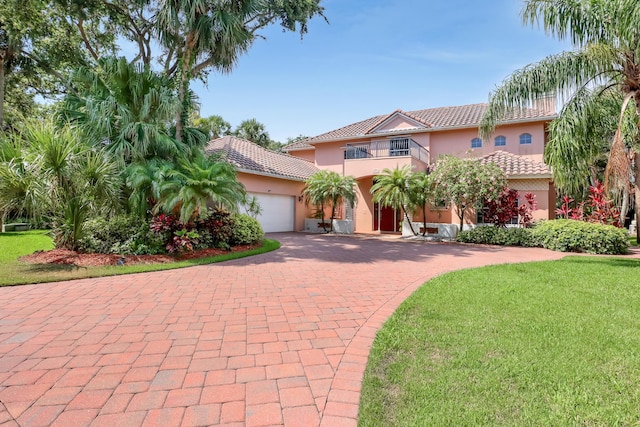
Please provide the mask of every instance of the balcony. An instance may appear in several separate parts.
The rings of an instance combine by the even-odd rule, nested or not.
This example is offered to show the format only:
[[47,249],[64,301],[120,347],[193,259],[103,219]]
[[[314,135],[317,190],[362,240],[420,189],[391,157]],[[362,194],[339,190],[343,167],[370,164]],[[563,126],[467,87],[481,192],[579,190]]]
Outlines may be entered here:
[[361,144],[347,144],[345,148],[344,155],[344,160],[363,159],[387,158],[394,157],[411,157],[427,164],[429,163],[429,151],[410,138],[394,138],[394,139],[383,141],[373,141],[369,143]]

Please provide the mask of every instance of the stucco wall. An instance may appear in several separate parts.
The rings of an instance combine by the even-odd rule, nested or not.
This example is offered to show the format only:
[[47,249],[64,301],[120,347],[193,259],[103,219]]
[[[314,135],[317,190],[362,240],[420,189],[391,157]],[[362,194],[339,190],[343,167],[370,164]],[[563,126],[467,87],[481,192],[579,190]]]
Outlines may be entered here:
[[298,157],[313,163],[315,162],[315,150],[311,149],[307,150],[299,150],[291,151],[289,154],[292,156]]
[[[462,157],[469,155],[479,157],[500,150],[527,157],[533,160],[542,162],[545,142],[545,126],[543,122],[499,126],[489,140],[483,140],[481,148],[471,148],[471,139],[478,137],[478,128],[436,132],[431,133],[429,149],[431,153],[432,162],[436,161],[439,156],[446,154]],[[520,136],[524,133],[532,134],[532,144],[520,144]],[[495,147],[495,136],[506,136],[506,145]]]
[[304,219],[310,216],[312,209],[305,207],[304,200],[298,200],[304,187],[304,183],[302,182],[288,180],[239,172],[238,177],[239,181],[243,184],[248,192],[253,192],[280,195],[295,196],[294,208],[295,222],[294,231],[304,231]]

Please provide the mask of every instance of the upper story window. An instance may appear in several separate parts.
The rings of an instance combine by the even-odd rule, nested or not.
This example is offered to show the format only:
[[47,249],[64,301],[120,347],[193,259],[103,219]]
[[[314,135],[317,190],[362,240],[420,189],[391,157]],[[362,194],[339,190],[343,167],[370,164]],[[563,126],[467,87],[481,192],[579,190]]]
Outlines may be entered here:
[[471,141],[471,148],[481,148],[482,146],[482,140],[479,138],[473,138]]
[[520,144],[532,144],[532,138],[531,134],[527,133],[523,133],[525,134],[521,134],[519,138],[520,138]]
[[502,136],[497,136],[495,139],[495,146],[506,146],[506,137]]

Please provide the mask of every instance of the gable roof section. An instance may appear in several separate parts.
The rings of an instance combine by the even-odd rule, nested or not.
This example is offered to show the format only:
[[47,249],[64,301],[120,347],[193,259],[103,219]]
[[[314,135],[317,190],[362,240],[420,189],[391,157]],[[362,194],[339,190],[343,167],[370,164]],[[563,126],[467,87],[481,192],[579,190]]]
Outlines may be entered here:
[[494,163],[503,170],[508,178],[552,178],[552,173],[550,169],[546,164],[532,160],[528,158],[499,150],[480,158],[481,163],[485,164],[490,163]]
[[392,113],[387,116],[383,118],[371,128],[365,132],[365,134],[382,133],[389,132],[389,130],[385,129],[385,125],[389,124],[389,123],[398,118],[403,119],[413,124],[413,128],[395,129],[393,130],[406,130],[423,129],[431,126],[432,125],[422,120],[421,118],[413,116],[411,114],[403,112],[402,110],[398,109]]
[[[424,129],[442,130],[460,128],[477,127],[487,107],[487,104],[472,104],[470,105],[443,107],[405,112],[398,110],[388,115],[377,116],[339,128],[305,140],[307,144],[368,135],[374,133],[379,135],[385,132],[373,132],[394,115],[400,114],[418,123],[422,124]],[[511,112],[501,123],[553,119],[556,115],[552,111],[525,108]],[[391,133],[396,131],[387,131]],[[288,146],[283,148],[288,149]]]
[[271,176],[278,178],[299,181],[305,181],[318,170],[313,163],[290,155],[274,152],[258,145],[250,141],[232,136],[226,136],[209,142],[205,148],[205,153],[222,153],[222,157],[236,167],[239,171],[253,174]]

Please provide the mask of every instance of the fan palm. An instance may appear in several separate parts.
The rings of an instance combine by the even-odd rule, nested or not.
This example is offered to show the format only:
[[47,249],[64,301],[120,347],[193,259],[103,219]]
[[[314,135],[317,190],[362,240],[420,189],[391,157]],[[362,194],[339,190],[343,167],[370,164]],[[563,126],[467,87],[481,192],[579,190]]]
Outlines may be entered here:
[[[629,184],[631,157],[635,164],[636,215],[640,214],[640,158],[637,134],[624,134],[630,128],[624,124],[627,111],[635,108],[636,122],[640,126],[640,11],[636,0],[526,0],[522,15],[524,22],[532,24],[540,23],[547,32],[561,39],[571,41],[575,50],[551,56],[513,73],[491,94],[488,108],[481,124],[481,133],[487,137],[499,121],[510,111],[531,105],[536,99],[555,92],[567,101],[559,116],[559,124],[553,125],[545,154],[545,160],[554,166],[554,179],[562,188],[575,189],[576,184],[569,183],[577,178],[572,167],[578,165],[578,173],[584,173],[593,159],[593,141],[598,139],[596,130],[588,124],[604,112],[601,107],[614,100],[617,107],[615,126],[610,135],[611,143],[605,177],[609,189],[622,189]],[[625,139],[631,149],[630,153],[625,145]]]
[[64,119],[77,123],[95,145],[105,145],[109,151],[120,157],[127,163],[155,157],[173,158],[187,151],[187,145],[178,142],[171,134],[170,125],[178,108],[176,96],[169,81],[140,64],[129,64],[125,58],[106,58],[99,61],[99,69],[79,68],[71,78],[77,90],[65,98],[61,114]]
[[378,175],[374,178],[374,183],[370,190],[373,195],[373,200],[383,206],[390,207],[397,210],[401,210],[414,236],[416,234],[409,214],[416,206],[416,192],[418,188],[418,177],[412,170],[412,166],[406,165],[401,168],[396,167],[394,170],[387,168],[383,169],[382,174]]

